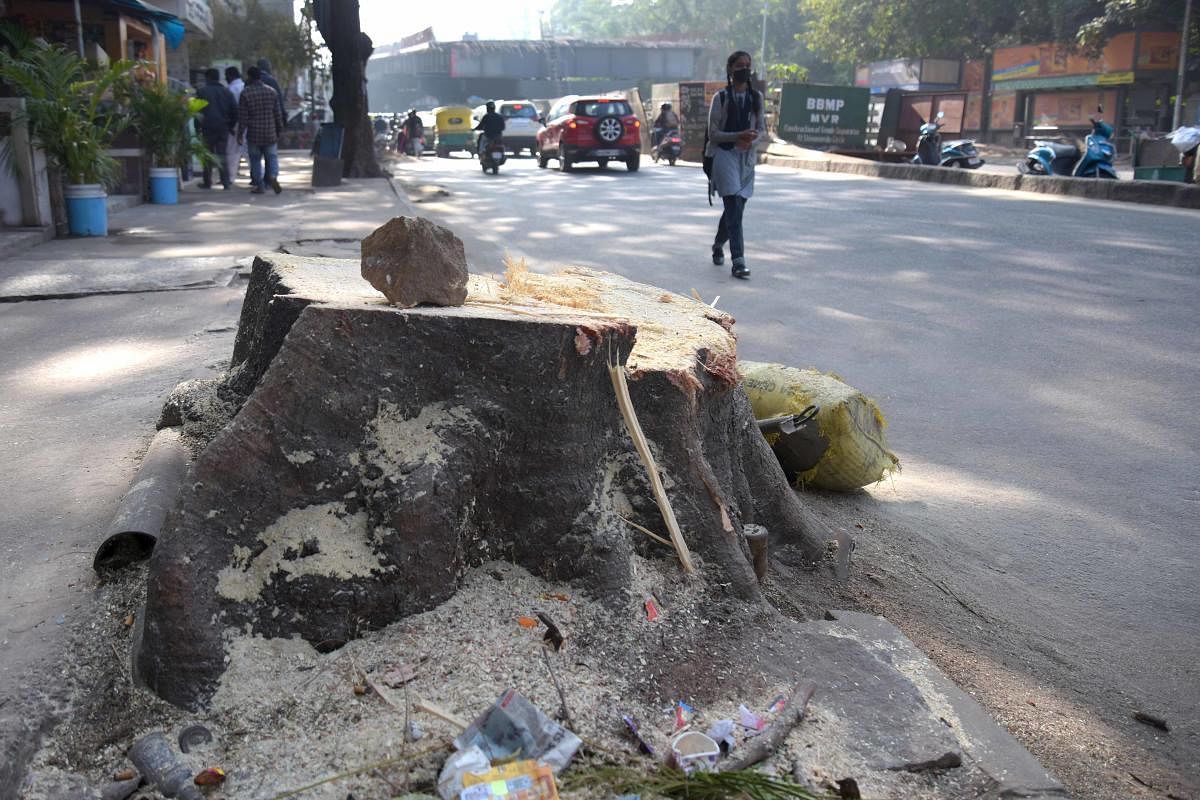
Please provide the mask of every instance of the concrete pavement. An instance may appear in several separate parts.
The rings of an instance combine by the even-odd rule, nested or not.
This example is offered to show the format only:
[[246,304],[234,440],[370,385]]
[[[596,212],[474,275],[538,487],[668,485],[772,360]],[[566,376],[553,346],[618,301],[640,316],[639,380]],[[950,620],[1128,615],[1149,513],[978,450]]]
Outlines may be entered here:
[[65,703],[71,654],[62,648],[74,626],[86,626],[98,580],[91,568],[92,555],[149,442],[164,399],[180,380],[212,376],[228,362],[244,288],[239,276],[255,253],[301,239],[357,239],[410,207],[384,180],[360,181],[314,191],[309,185],[309,158],[299,153],[282,156],[282,195],[250,195],[247,189],[206,191],[187,185],[177,206],[136,205],[110,214],[110,237],[63,239],[34,244],[26,233],[0,237],[0,325],[6,345],[0,355],[0,460],[9,466],[0,488],[0,506],[6,509],[0,545],[0,797],[12,796],[22,764],[37,744],[37,734]]

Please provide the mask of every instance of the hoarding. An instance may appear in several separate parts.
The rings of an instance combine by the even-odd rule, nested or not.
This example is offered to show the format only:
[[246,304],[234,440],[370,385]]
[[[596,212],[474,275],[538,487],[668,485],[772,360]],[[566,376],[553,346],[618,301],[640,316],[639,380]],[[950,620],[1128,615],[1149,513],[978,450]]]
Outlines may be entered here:
[[822,150],[837,149],[860,150],[865,147],[865,142],[870,94],[868,88],[803,84],[784,84],[782,88],[778,130],[780,137],[798,146]]

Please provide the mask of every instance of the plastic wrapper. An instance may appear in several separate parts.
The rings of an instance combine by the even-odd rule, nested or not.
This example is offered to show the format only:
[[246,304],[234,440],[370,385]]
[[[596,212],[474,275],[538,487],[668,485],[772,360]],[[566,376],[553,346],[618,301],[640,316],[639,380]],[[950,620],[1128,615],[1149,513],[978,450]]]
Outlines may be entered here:
[[464,778],[467,773],[474,773],[479,774],[486,773],[491,767],[491,763],[487,755],[480,748],[472,746],[460,750],[449,757],[445,763],[439,777],[437,786],[439,794],[443,800],[458,800],[464,788]]
[[497,797],[506,800],[558,800],[559,796],[552,771],[549,767],[532,760],[523,760],[499,766],[481,774],[469,773],[463,776],[464,787],[459,800],[490,800]]
[[460,750],[474,747],[479,749],[493,762],[507,761],[516,758],[537,760],[551,767],[554,773],[561,771],[569,762],[582,743],[578,737],[546,716],[524,697],[509,689],[486,711],[455,739],[454,745]]

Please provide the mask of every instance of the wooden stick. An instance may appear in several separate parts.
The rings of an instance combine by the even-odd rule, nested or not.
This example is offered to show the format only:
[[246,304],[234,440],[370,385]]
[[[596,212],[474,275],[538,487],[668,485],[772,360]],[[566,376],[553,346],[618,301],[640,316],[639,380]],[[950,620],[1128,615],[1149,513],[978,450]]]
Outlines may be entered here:
[[618,514],[618,516],[627,524],[645,534],[654,541],[669,547],[673,546],[670,541],[654,533],[641,525]]
[[648,443],[637,419],[626,380],[624,367],[612,357],[610,339],[610,355],[608,367],[620,411],[635,447],[647,471],[655,499],[662,515],[674,547],[685,573],[691,575],[697,572],[660,478],[659,473]]
[[771,756],[779,747],[793,728],[802,720],[809,702],[815,691],[815,684],[809,681],[804,681],[797,685],[780,715],[763,733],[742,749],[740,756],[720,766],[719,771],[724,772],[745,769]]
[[563,713],[566,719],[568,730],[575,731],[577,727],[567,704],[565,693],[553,669],[546,651],[546,647],[539,647],[544,662],[559,696]]
[[454,714],[436,705],[421,698],[417,698],[416,702],[412,704],[414,709],[427,713],[448,723],[462,730],[468,728],[470,723]]

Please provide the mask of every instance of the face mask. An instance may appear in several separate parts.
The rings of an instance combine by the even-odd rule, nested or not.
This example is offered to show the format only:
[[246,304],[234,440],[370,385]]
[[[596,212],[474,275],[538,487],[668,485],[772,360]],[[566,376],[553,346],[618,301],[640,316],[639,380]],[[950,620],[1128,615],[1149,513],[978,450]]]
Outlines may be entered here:
[[733,71],[732,73],[732,77],[735,82],[742,83],[748,82],[750,78],[751,72],[750,68],[741,68]]

